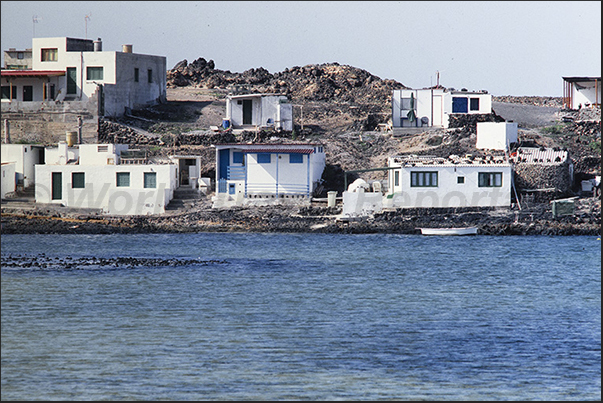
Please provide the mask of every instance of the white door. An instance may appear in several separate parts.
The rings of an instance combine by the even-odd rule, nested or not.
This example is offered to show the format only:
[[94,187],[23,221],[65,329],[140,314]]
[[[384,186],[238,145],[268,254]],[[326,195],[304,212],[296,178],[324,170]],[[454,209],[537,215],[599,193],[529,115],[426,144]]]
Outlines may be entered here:
[[441,127],[443,126],[443,97],[440,95],[434,95],[432,99],[432,105],[433,109],[432,111],[433,115],[433,119],[432,126]]

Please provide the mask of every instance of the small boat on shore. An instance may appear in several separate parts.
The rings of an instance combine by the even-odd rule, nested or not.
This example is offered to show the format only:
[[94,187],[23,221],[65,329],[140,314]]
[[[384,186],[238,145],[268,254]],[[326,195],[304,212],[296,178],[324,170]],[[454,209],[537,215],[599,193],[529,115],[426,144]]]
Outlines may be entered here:
[[477,235],[477,227],[458,227],[456,228],[419,228],[422,235]]

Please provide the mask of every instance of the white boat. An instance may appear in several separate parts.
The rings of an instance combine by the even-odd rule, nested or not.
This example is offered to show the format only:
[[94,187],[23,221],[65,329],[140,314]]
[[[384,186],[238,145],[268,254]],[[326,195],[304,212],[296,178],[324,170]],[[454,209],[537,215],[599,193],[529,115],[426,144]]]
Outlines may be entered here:
[[419,228],[422,235],[477,235],[477,227],[460,227],[458,228]]

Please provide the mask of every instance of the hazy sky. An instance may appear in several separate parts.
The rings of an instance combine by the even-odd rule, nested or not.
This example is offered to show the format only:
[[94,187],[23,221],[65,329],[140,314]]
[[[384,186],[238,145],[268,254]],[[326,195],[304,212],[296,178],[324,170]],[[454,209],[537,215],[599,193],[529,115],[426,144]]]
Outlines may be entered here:
[[189,63],[200,57],[214,61],[216,68],[236,72],[262,67],[273,73],[292,67],[335,62],[363,69],[383,79],[394,79],[409,87],[420,88],[436,84],[436,72],[440,71],[440,84],[458,89],[487,90],[494,95],[521,95],[562,96],[564,76],[601,76],[601,1],[553,1],[454,2],[304,1],[216,1],[165,1],[3,1],[1,5],[1,50],[31,48],[31,37],[50,37],[102,38],[103,50],[121,50],[123,44],[133,44],[133,52],[166,56],[168,70],[185,58]]

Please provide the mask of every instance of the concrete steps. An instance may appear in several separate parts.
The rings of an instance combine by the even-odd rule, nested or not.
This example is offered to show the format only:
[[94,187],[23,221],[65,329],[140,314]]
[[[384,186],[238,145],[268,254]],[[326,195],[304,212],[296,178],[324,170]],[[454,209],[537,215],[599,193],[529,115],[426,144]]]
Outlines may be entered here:
[[167,211],[181,210],[192,207],[200,200],[204,198],[204,195],[200,194],[197,189],[193,189],[189,187],[180,187],[174,190],[174,196],[170,202],[165,209]]

